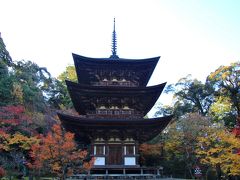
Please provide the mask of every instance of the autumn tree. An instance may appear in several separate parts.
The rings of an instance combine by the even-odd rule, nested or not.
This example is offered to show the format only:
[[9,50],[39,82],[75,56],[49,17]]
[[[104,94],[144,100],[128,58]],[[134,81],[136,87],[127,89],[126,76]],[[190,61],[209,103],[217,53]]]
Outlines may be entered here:
[[69,80],[75,82],[77,82],[77,76],[75,68],[76,67],[72,65],[68,65],[65,70],[65,71],[61,73],[58,77],[58,79],[62,82],[66,81],[64,80]]
[[160,143],[151,144],[149,143],[144,143],[139,146],[140,160],[142,165],[147,166],[153,167],[155,166],[159,166],[161,165],[162,155],[163,145]]
[[34,137],[36,134],[36,130],[31,128],[33,123],[30,117],[25,114],[24,106],[7,106],[5,107],[0,107],[0,165],[2,165],[6,171],[7,175],[12,175],[23,174],[24,162],[28,157],[29,150],[33,144],[37,143],[37,139]]
[[20,106],[6,106],[0,107],[0,130],[9,134],[13,134],[17,132],[21,133],[25,135],[31,135],[37,132],[33,129],[31,127],[33,123],[32,119],[25,113],[25,109],[23,106],[19,105]]
[[87,169],[91,168],[93,161],[87,162],[87,154],[88,154],[86,150],[79,150],[74,140],[74,134],[69,132],[64,132],[59,124],[52,127],[52,132],[49,132],[46,137],[42,137],[40,144],[33,145],[31,155],[34,161],[29,164],[31,168],[35,169],[48,168],[51,173],[58,175],[61,179],[65,179],[67,175],[71,175],[75,171],[80,170]]
[[216,96],[215,99],[215,101],[210,108],[209,112],[209,116],[214,120],[214,122],[220,123],[218,122],[224,122],[224,125],[229,128],[233,128],[236,124],[236,115],[233,110],[231,101],[228,97],[220,96]]
[[0,168],[0,178],[4,177],[5,175],[5,171],[1,166]]
[[212,168],[216,169],[217,177],[220,180],[222,175],[222,172],[227,175],[230,176],[235,176],[240,175],[240,155],[238,150],[240,149],[240,142],[239,138],[236,138],[234,134],[231,133],[225,129],[221,127],[220,128],[216,126],[212,126],[210,127],[209,127],[205,134],[205,135],[198,137],[198,147],[196,150],[196,152],[201,161],[201,163],[205,164]]
[[198,137],[205,133],[205,130],[211,123],[209,119],[198,114],[197,112],[193,114],[188,114],[172,123],[166,130],[166,132],[162,134],[161,139],[163,143],[163,155],[164,159],[162,164],[164,168],[166,173],[171,174],[175,176],[187,178],[194,178],[193,171],[193,167],[198,164],[198,160],[196,156],[195,150],[197,146],[197,137]]
[[[215,94],[217,106],[221,106],[221,105],[226,107],[230,105],[231,109],[227,108],[225,112],[222,113],[226,115],[221,115],[225,118],[221,119],[224,120],[226,125],[232,126],[236,124],[236,117],[240,115],[240,63],[238,62],[234,62],[236,63],[233,63],[228,66],[220,66],[217,70],[213,72],[208,76],[207,81],[208,83],[212,84],[215,91],[214,96]],[[214,112],[219,113],[216,108]],[[231,124],[231,116],[232,118],[232,122],[235,124]]]

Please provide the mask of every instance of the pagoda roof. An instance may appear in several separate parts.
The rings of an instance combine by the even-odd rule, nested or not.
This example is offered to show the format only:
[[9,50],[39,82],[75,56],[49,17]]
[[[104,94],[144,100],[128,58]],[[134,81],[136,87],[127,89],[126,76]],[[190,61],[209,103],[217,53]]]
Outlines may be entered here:
[[143,87],[132,87],[100,86],[89,86],[76,83],[70,81],[66,81],[67,87],[73,103],[75,109],[79,114],[84,115],[86,114],[86,110],[95,110],[96,108],[93,103],[94,102],[94,98],[105,98],[109,97],[122,99],[123,98],[128,98],[134,100],[133,108],[138,111],[143,113],[145,115],[150,111],[159,97],[164,88],[166,84],[166,83],[161,84],[153,86]]
[[57,113],[62,123],[66,130],[75,133],[77,137],[90,139],[99,137],[108,138],[109,136],[114,137],[114,136],[119,137],[119,136],[123,138],[130,137],[134,138],[140,142],[145,142],[150,140],[157,136],[164,128],[168,125],[172,118],[172,116],[168,116],[156,118],[146,119],[141,118],[139,119],[89,119],[84,117],[69,115],[61,113]]
[[97,69],[101,69],[110,70],[114,69],[117,70],[121,69],[126,70],[131,70],[135,72],[141,72],[140,74],[139,83],[140,86],[146,86],[160,58],[160,56],[151,58],[142,59],[138,59],[110,58],[95,58],[87,57],[79,55],[73,53],[72,55],[73,57],[77,75],[78,79],[78,82],[82,84],[89,84],[94,73],[90,73]]

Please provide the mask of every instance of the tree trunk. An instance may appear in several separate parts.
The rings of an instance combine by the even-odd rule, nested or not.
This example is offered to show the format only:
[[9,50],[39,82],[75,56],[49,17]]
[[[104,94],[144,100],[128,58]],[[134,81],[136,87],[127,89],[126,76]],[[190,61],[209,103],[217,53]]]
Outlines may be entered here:
[[221,168],[219,164],[216,165],[216,166],[217,180],[221,180]]
[[205,175],[205,179],[208,180],[208,175],[210,168],[208,167]]
[[189,167],[188,165],[188,170],[191,177],[193,180],[195,178],[192,172],[191,166]]
[[33,180],[33,178],[32,174],[29,174],[29,180]]

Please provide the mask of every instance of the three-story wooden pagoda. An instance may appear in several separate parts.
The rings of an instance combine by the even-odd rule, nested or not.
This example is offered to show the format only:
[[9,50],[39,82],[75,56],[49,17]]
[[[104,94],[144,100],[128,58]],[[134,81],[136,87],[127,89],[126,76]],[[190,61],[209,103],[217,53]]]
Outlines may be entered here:
[[124,174],[126,170],[140,169],[139,160],[139,155],[138,148],[139,144],[150,140],[157,136],[167,125],[171,121],[171,116],[148,119],[144,117],[154,105],[163,90],[166,83],[161,84],[154,86],[146,86],[160,57],[156,57],[145,59],[123,59],[118,57],[116,50],[116,44],[115,21],[114,23],[112,54],[109,58],[91,58],[73,54],[73,58],[78,79],[78,83],[66,81],[67,87],[75,109],[80,115],[76,116],[60,113],[58,114],[60,119],[67,130],[75,133],[77,138],[91,145],[92,153],[96,160],[94,164],[93,171],[115,172],[120,169]]

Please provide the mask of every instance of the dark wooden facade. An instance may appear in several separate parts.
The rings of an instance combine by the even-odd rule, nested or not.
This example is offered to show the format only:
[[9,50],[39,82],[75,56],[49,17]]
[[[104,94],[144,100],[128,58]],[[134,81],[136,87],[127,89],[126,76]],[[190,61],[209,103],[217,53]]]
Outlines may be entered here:
[[160,57],[139,60],[123,59],[119,58],[115,59],[107,58],[89,58],[73,54],[74,61],[78,78],[78,83],[66,81],[67,87],[73,103],[74,107],[80,116],[75,116],[62,113],[58,114],[61,121],[66,129],[75,133],[77,138],[91,145],[91,153],[96,159],[93,170],[105,169],[132,169],[140,168],[138,148],[139,144],[150,140],[155,137],[165,128],[172,118],[171,116],[148,119],[143,118],[153,106],[159,97],[166,83],[154,86],[146,86]]

